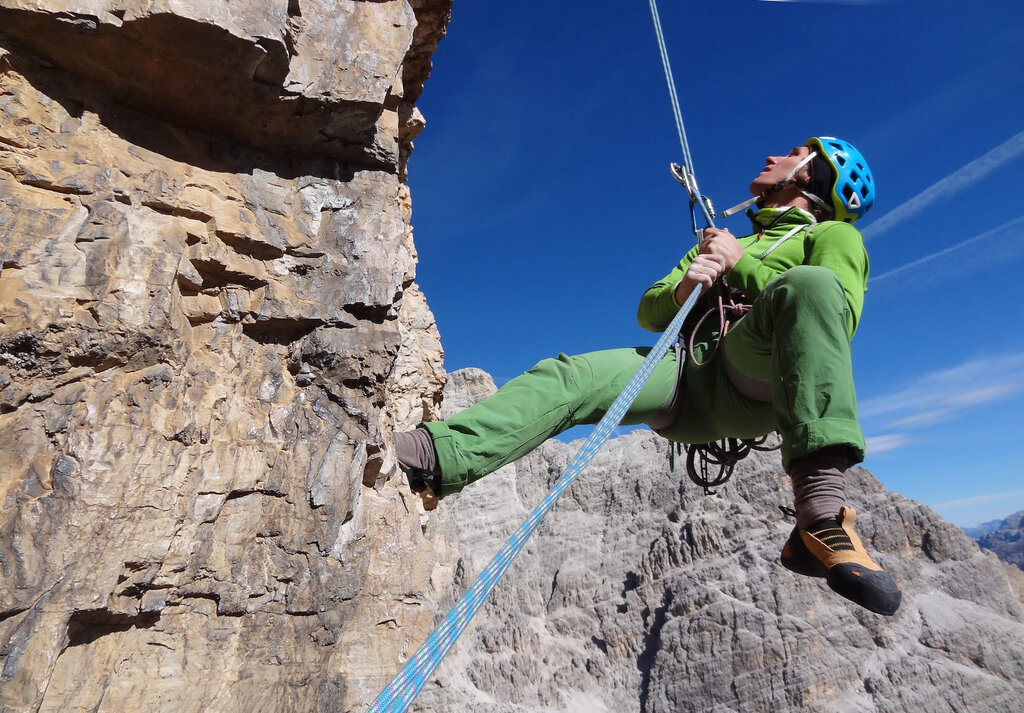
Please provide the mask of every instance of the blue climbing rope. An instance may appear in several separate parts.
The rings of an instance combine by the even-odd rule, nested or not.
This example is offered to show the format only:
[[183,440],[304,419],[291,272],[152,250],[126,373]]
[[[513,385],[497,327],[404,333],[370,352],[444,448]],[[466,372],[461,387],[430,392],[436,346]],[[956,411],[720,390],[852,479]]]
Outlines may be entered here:
[[[646,358],[571,461],[548,494],[504,544],[457,603],[388,685],[383,689],[369,709],[367,713],[404,713],[440,664],[443,658],[460,636],[498,581],[515,559],[557,500],[612,435],[656,367],[668,351],[676,342],[685,320],[702,291],[699,284],[684,303]],[[692,164],[655,0],[649,0],[683,154],[683,166],[672,164],[672,173],[690,194],[691,218],[695,234],[699,235],[693,207],[699,204],[708,228],[713,226],[713,213],[709,201],[700,194],[692,169]]]

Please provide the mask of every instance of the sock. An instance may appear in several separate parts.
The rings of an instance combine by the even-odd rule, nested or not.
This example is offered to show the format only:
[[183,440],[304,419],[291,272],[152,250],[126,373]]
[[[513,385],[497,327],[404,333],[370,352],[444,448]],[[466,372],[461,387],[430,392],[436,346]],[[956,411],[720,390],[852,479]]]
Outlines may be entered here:
[[396,457],[403,465],[437,475],[440,471],[437,454],[431,437],[428,431],[422,428],[417,428],[412,431],[393,433]]
[[830,520],[834,525],[836,516],[846,504],[845,489],[845,471],[848,462],[845,446],[832,446],[794,460],[790,467],[797,523],[800,528],[810,532],[817,524],[824,520]]

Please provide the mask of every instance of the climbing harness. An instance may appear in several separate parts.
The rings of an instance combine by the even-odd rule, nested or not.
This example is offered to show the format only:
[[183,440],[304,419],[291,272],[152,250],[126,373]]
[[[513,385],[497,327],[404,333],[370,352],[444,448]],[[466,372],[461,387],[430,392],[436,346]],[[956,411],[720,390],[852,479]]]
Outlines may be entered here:
[[[751,450],[768,451],[779,449],[779,445],[765,445],[769,436],[752,439],[727,438],[716,442],[700,444],[688,444],[684,446],[687,455],[686,468],[689,479],[703,489],[705,495],[714,494],[713,488],[719,487],[729,480],[737,463],[748,455]],[[743,316],[751,307],[743,301],[747,296],[723,283],[718,284],[717,305],[711,307],[690,329],[685,351],[688,359],[699,368],[710,363],[720,347],[731,323]],[[719,335],[709,352],[698,357],[696,351],[696,338],[705,321],[717,313],[719,320]],[[812,225],[797,225],[756,257],[761,260],[799,232],[804,231],[807,236],[814,229]],[[670,447],[670,469],[674,470],[674,452]]]
[[[673,176],[689,194],[691,226],[699,241],[703,236],[703,230],[697,227],[697,208],[702,212],[707,227],[714,227],[715,212],[711,200],[700,192],[692,167],[692,163],[659,15],[656,0],[649,0],[652,17],[684,160],[683,165],[672,163],[669,168]],[[752,450],[773,450],[763,446],[767,437],[756,439],[725,439],[716,443],[686,444],[688,477],[708,494],[728,480],[736,464]],[[687,350],[698,366],[709,362],[717,351],[730,323],[742,316],[750,307],[741,301],[746,297],[729,286],[722,275],[717,282],[718,291],[717,306],[710,309],[690,332],[691,336]],[[704,321],[717,312],[720,322],[719,339],[706,359],[699,364],[693,354],[693,336]],[[721,213],[726,217],[755,203],[755,198]],[[790,180],[812,157],[808,156],[781,183]],[[670,445],[669,454],[670,468],[674,469],[674,446]],[[677,339],[685,339],[680,328]]]
[[[548,511],[613,433],[646,382],[669,349],[677,342],[684,323],[702,291],[699,284],[686,300],[634,375],[586,440],[548,494],[506,542],[458,602],[389,684],[383,689],[367,713],[401,713],[405,711],[433,673],[503,574],[517,557]],[[702,236],[696,225],[696,208],[701,210],[707,227],[713,227],[713,212],[710,202],[700,194],[694,173],[655,0],[649,0],[683,155],[682,163],[671,166],[673,174],[687,190],[691,203],[691,219],[695,235]]]

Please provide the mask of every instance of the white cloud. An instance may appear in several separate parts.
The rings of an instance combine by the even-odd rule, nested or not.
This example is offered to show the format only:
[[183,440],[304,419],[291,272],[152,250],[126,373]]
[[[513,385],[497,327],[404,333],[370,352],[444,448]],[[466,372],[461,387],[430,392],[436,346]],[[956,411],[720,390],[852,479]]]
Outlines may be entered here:
[[952,416],[952,410],[944,407],[910,415],[888,423],[886,427],[893,428],[920,428],[937,424],[949,420]]
[[891,394],[861,401],[858,410],[861,419],[890,418],[887,427],[918,428],[952,419],[963,409],[977,406],[1007,397],[1024,390],[1024,352],[1004,354],[996,354],[985,358],[968,361],[956,366],[937,370],[923,374],[907,386]]
[[968,186],[976,183],[995,170],[1024,153],[1024,130],[978,158],[966,164],[956,171],[933,184],[917,195],[885,214],[865,228],[862,233],[866,241],[886,232],[899,223],[915,215],[934,203],[954,195]]
[[906,434],[897,433],[870,437],[866,439],[866,452],[868,456],[874,456],[884,452],[894,450],[902,447],[912,442],[913,439]]
[[948,501],[931,506],[936,510],[941,509],[956,509],[1013,497],[1024,495],[1024,490],[1010,492],[990,494]]
[[[1001,225],[939,251],[932,253],[876,276],[871,277],[869,284],[874,285],[883,280],[925,264],[977,242],[984,242],[988,246],[1005,243],[1021,236],[1024,231],[1024,216],[1020,216]],[[973,251],[968,258],[957,262],[957,274],[964,275],[985,267],[992,263],[1007,261],[1007,256],[990,249]],[[1024,241],[1019,241],[1018,247],[1024,248]]]
[[1001,383],[989,386],[984,386],[957,394],[946,400],[953,407],[965,407],[983,404],[1009,395],[1024,388],[1024,381],[1014,383]]

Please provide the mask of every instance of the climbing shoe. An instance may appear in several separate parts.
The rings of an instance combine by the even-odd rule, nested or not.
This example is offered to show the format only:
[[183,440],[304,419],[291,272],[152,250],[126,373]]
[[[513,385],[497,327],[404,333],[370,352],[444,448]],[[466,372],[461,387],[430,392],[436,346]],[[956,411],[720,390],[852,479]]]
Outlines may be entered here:
[[781,562],[784,567],[801,575],[825,578],[830,588],[842,596],[876,613],[889,616],[894,615],[901,604],[901,590],[893,579],[870,557],[853,529],[856,514],[853,508],[843,507],[837,518],[818,521],[807,530],[795,527],[781,552]]
[[426,471],[422,469],[409,466],[399,461],[398,466],[405,474],[412,492],[420,496],[425,510],[430,511],[436,508],[439,498],[437,494],[440,490],[440,475]]

